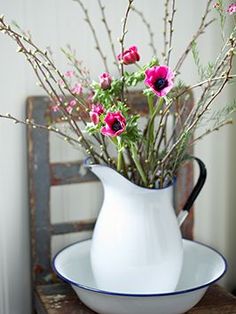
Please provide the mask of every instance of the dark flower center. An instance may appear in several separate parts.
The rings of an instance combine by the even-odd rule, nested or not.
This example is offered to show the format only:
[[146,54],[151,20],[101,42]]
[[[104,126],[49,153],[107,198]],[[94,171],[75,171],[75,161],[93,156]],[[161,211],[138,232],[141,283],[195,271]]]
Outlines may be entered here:
[[160,91],[163,89],[168,86],[168,81],[166,79],[162,78],[158,78],[154,84],[155,90]]
[[122,129],[121,123],[117,120],[113,123],[112,128],[112,130],[116,132]]

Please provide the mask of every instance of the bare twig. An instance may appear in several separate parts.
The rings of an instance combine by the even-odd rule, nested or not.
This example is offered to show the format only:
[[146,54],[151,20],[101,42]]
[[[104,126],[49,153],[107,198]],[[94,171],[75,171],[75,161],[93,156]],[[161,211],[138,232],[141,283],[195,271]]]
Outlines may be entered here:
[[174,28],[173,29],[174,18],[176,11],[175,4],[175,0],[172,0],[172,4],[171,15],[169,22],[168,20],[169,24],[169,40],[168,44],[169,46],[167,56],[167,64],[168,66],[170,62],[170,58],[172,49],[172,43]]
[[79,137],[78,139],[68,135],[57,128],[52,126],[42,125],[34,122],[34,121],[27,118],[25,121],[17,118],[8,113],[4,115],[2,114],[0,114],[0,118],[8,119],[13,121],[16,124],[20,124],[28,126],[34,128],[41,129],[55,133],[56,133],[61,136],[67,141],[68,141],[79,144],[81,147],[81,140]]
[[117,61],[117,58],[115,50],[114,44],[111,33],[111,29],[109,27],[105,13],[105,6],[103,5],[102,4],[101,0],[98,0],[98,3],[101,11],[102,17],[102,21],[104,24],[108,36],[111,49],[114,59],[114,63],[119,71],[119,65]]
[[154,33],[149,22],[148,22],[143,13],[144,12],[139,11],[135,6],[132,6],[132,10],[138,15],[139,15],[142,21],[146,27],[149,35],[150,41],[149,45],[151,48],[154,56],[157,56],[157,52],[154,42]]
[[[188,92],[194,89],[202,86],[210,82],[219,81],[224,80],[225,78],[225,77],[223,74],[222,76],[211,78],[200,82],[190,86],[186,88],[181,92],[177,95],[176,94],[175,99],[177,99],[183,95],[187,92]],[[236,75],[229,75],[228,78],[230,80],[236,78]]]
[[[2,16],[0,19],[0,31],[4,32],[17,43],[19,47],[18,51],[23,53],[28,61],[32,67],[36,75],[40,82],[41,87],[43,88],[52,100],[52,102],[56,100],[59,105],[59,108],[65,117],[66,117],[69,124],[74,131],[77,136],[82,138],[82,142],[86,150],[95,158],[93,149],[89,143],[85,138],[72,115],[69,114],[64,106],[62,101],[58,93],[54,87],[53,84],[60,88],[60,84],[58,82],[54,77],[49,67],[51,67],[63,82],[65,85],[67,90],[76,98],[78,97],[70,89],[64,77],[56,67],[46,53],[41,50],[33,43],[31,39],[25,37],[13,30],[9,25],[5,23]],[[45,73],[45,65],[43,61],[37,57],[37,53],[47,61],[47,66],[46,68],[48,73]],[[23,42],[28,44],[35,49],[35,52],[25,46]],[[80,104],[82,99],[79,96]],[[52,82],[49,80],[52,79]]]
[[192,140],[193,141],[189,143],[189,145],[193,145],[198,141],[205,137],[205,136],[209,134],[217,131],[221,128],[227,125],[232,124],[233,124],[233,123],[232,119],[228,119],[230,120],[224,121],[223,122],[219,124],[215,127],[208,129],[203,133],[197,137]]
[[[125,35],[127,34],[128,30],[126,28],[129,14],[133,4],[134,0],[128,0],[128,4],[123,21],[122,26],[122,34],[120,40],[119,38],[121,49],[121,55],[123,55],[124,51],[124,45]],[[121,59],[120,64],[120,65],[122,80],[122,89],[121,98],[123,102],[124,100],[124,65]]]
[[210,11],[211,3],[212,5],[213,0],[208,0],[207,3],[205,11],[202,17],[200,25],[197,31],[190,42],[187,46],[183,53],[179,59],[174,69],[174,71],[178,73],[183,63],[191,50],[193,44],[198,38],[198,37],[204,33],[205,29],[215,21],[215,19],[209,20],[211,21],[206,22],[206,20]]
[[76,2],[80,5],[80,6],[85,16],[85,20],[88,24],[92,33],[96,46],[97,47],[95,47],[99,54],[103,62],[106,72],[109,72],[107,62],[107,58],[102,51],[97,35],[97,34],[89,16],[88,11],[81,0],[72,0]]
[[[0,118],[8,119],[13,121],[16,124],[21,124],[26,126],[29,127],[40,129],[54,133],[55,133],[62,137],[67,143],[79,145],[80,147],[85,148],[82,144],[83,140],[81,137],[75,138],[63,132],[58,128],[51,126],[53,125],[46,126],[48,125],[42,125],[34,122],[34,121],[27,118],[25,121],[17,118],[8,113],[4,115],[0,113]],[[106,162],[106,160],[100,155],[95,151],[93,151],[94,156],[93,157],[96,162],[100,159]],[[91,152],[87,150],[86,149],[86,153],[88,154]]]
[[167,29],[169,17],[169,4],[170,0],[165,0],[165,5],[164,3],[165,11],[163,20],[164,22],[164,29],[163,36],[164,40],[163,47],[164,47],[162,55],[163,55],[164,61],[166,64],[167,60],[167,49],[168,45],[167,34]]
[[227,83],[229,79],[231,69],[232,69],[233,56],[234,54],[233,49],[231,52],[228,69],[225,74],[224,79],[222,83],[216,92],[212,95],[210,99],[205,105],[200,112],[196,115],[194,120],[192,121],[187,125],[185,125],[184,130],[175,143],[171,146],[170,150],[166,153],[161,162],[164,164],[167,162],[171,155],[181,142],[184,136],[192,131],[202,117],[204,113],[208,110],[212,103],[221,92]]

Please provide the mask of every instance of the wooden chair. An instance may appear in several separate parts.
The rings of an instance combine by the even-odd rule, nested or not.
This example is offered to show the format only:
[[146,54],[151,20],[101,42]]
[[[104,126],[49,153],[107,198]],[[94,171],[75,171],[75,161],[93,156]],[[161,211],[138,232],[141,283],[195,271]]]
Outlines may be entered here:
[[[60,223],[52,223],[50,219],[50,187],[55,186],[96,181],[96,177],[90,172],[81,175],[81,169],[82,161],[69,162],[63,163],[51,163],[49,157],[49,132],[42,130],[38,130],[31,127],[27,130],[28,153],[29,200],[29,207],[31,219],[31,241],[32,273],[33,307],[36,313],[45,314],[71,314],[75,313],[82,314],[88,314],[95,313],[81,303],[71,288],[57,279],[51,268],[51,237],[55,235],[59,235],[85,231],[94,229],[95,219]],[[206,295],[200,303],[188,313],[206,314],[213,313],[236,313],[236,299],[230,295],[221,288],[217,286],[213,286],[208,291]],[[27,101],[27,117],[40,124],[46,125],[51,116],[49,108],[49,99],[46,97],[30,97]],[[180,173],[175,193],[175,205],[179,210],[183,205],[192,188],[193,182],[193,168],[192,164],[187,164]],[[183,236],[192,239],[193,215],[193,210],[190,214],[182,228]],[[135,93],[132,97],[136,107],[135,109],[146,108],[146,103]],[[193,99],[189,97],[189,108],[191,109]]]

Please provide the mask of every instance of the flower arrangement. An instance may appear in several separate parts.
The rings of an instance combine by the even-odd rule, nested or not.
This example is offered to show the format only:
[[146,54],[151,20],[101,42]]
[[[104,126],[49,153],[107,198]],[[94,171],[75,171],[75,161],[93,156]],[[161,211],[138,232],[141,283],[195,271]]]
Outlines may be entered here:
[[[107,60],[97,36],[96,30],[90,18],[89,13],[82,0],[73,0],[78,3],[92,32],[96,47],[104,66],[97,81],[92,81],[88,71],[78,59],[70,46],[62,50],[73,68],[63,73],[57,68],[49,50],[41,50],[32,39],[31,34],[24,32],[15,22],[12,26],[6,22],[4,16],[0,16],[0,31],[15,41],[18,47],[18,52],[23,54],[35,73],[39,84],[51,99],[50,110],[55,113],[55,120],[50,121],[48,125],[39,125],[35,121],[27,119],[22,121],[9,114],[0,116],[31,127],[44,129],[59,134],[68,143],[81,147],[90,158],[92,163],[102,163],[114,168],[134,183],[148,188],[162,187],[170,183],[176,175],[177,170],[184,161],[189,158],[189,152],[196,141],[226,125],[232,123],[231,114],[236,110],[236,103],[231,104],[218,111],[213,109],[214,101],[228,83],[234,81],[236,75],[232,73],[233,61],[236,50],[236,26],[234,14],[236,10],[236,3],[232,3],[227,7],[223,0],[218,1],[208,0],[198,28],[175,65],[171,66],[171,56],[174,51],[173,42],[176,7],[176,0],[163,0],[164,8],[164,47],[163,52],[158,54],[154,45],[152,28],[143,13],[136,8],[134,0],[127,0],[127,6],[122,23],[122,32],[119,39],[120,51],[116,52],[106,15],[106,9],[101,0],[97,1],[109,41],[117,72],[116,76],[112,77],[109,71]],[[213,9],[219,15],[222,31],[222,48],[219,52],[217,58],[206,66],[202,66],[199,55],[197,40],[216,19],[210,17],[210,13]],[[136,45],[126,46],[125,40],[126,36],[128,19],[131,13],[139,15],[150,36],[150,46],[153,51],[153,56],[148,64],[142,64],[142,53]],[[145,127],[140,126],[140,112],[133,112],[129,91],[137,87],[146,100],[148,111]],[[181,81],[181,67],[190,53],[199,71],[200,80],[195,84],[190,86]],[[190,93],[196,88],[200,91],[193,107],[186,116],[186,110],[185,106]],[[227,18],[231,18],[232,30],[229,35],[225,35],[225,25]],[[54,124],[59,120],[68,122],[68,130],[60,129]],[[204,124],[208,126],[197,138],[193,137],[195,130]],[[167,128],[169,119],[173,119],[173,127],[169,135]],[[136,65],[135,70],[130,71],[130,65]]]

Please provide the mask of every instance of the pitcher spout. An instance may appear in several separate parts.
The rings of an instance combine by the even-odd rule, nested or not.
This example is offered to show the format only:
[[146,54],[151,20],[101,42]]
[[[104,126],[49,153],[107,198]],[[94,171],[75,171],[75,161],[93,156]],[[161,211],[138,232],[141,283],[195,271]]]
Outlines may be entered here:
[[107,185],[119,188],[125,189],[128,188],[130,189],[134,184],[127,179],[115,170],[112,168],[105,165],[91,164],[90,164],[85,167],[88,167],[90,171],[92,171],[101,181],[103,185],[103,186],[107,186]]

